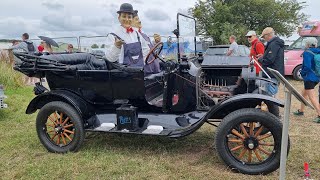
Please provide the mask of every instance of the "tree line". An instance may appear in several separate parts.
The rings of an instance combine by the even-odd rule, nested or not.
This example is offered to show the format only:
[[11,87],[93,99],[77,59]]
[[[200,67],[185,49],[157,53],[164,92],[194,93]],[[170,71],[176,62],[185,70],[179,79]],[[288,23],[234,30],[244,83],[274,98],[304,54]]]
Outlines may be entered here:
[[215,44],[226,44],[230,35],[235,35],[240,43],[247,43],[245,35],[249,30],[255,30],[259,35],[265,27],[273,27],[278,35],[289,37],[295,32],[298,25],[307,20],[307,15],[300,11],[306,6],[306,2],[300,2],[296,0],[204,0],[198,0],[193,8],[189,9],[189,12],[197,19],[197,24],[198,34],[203,34],[212,37]]

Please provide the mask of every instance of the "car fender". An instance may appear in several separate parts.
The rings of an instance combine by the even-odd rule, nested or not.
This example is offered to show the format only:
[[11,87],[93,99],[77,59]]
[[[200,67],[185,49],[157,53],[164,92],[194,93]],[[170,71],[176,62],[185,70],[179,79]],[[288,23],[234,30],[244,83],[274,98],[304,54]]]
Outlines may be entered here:
[[284,103],[281,101],[273,97],[265,95],[259,94],[241,94],[232,97],[224,101],[223,101],[216,105],[211,108],[206,115],[204,119],[206,120],[209,119],[222,119],[227,115],[232,112],[239,109],[246,108],[254,108],[258,105],[261,104],[262,101],[272,103],[278,106],[283,107],[284,107]]
[[273,103],[281,107],[285,107],[284,106],[283,102],[273,97],[265,95],[257,94],[242,94],[240,95],[233,96],[233,97],[221,102],[214,106],[197,122],[186,128],[184,128],[169,135],[169,137],[173,138],[177,138],[186,136],[191,134],[200,128],[204,123],[208,121],[208,119],[222,119],[227,115],[230,113],[239,109],[246,108],[254,108],[263,101]]
[[46,104],[53,101],[62,101],[67,103],[74,107],[78,112],[83,119],[87,119],[86,118],[91,116],[93,111],[91,110],[93,109],[89,103],[88,103],[78,95],[70,91],[64,90],[53,90],[55,91],[50,91],[39,95],[34,98],[29,104],[26,110],[26,114],[31,114],[37,111],[37,109],[40,109]]

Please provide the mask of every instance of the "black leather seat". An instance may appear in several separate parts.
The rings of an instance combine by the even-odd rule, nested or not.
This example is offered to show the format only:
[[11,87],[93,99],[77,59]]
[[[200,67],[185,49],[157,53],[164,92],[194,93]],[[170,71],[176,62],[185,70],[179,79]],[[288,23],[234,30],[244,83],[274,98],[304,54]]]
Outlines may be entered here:
[[78,64],[82,64],[87,62],[88,61],[94,61],[98,60],[92,55],[87,53],[74,53],[70,54],[56,54],[44,55],[42,56],[43,58],[56,61],[60,63],[72,65]]
[[68,65],[74,65],[73,69],[92,70],[103,70],[107,69],[106,61],[97,59],[96,57],[90,54],[86,53],[74,53],[72,54],[56,54],[46,55],[42,56],[42,58],[50,60],[56,61],[59,63],[65,64]]

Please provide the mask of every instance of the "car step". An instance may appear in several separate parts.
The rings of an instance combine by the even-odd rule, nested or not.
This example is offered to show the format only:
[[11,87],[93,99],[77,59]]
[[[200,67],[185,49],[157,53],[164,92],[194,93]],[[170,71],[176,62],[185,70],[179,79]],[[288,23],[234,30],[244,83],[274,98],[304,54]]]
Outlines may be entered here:
[[147,127],[148,128],[141,133],[145,134],[160,134],[163,130],[164,129],[163,126],[153,125],[151,125]]
[[102,123],[99,127],[95,128],[95,130],[100,131],[109,131],[114,128],[115,128],[115,124],[113,123]]
[[[163,126],[155,125],[151,125],[149,126],[143,131],[142,132],[140,131],[142,134],[159,134],[164,130]],[[110,131],[118,131],[116,130],[115,130],[116,124],[112,123],[102,123],[100,126],[94,129],[96,131],[105,131],[103,132]],[[131,132],[127,130],[118,130],[120,133],[120,131],[125,132]]]

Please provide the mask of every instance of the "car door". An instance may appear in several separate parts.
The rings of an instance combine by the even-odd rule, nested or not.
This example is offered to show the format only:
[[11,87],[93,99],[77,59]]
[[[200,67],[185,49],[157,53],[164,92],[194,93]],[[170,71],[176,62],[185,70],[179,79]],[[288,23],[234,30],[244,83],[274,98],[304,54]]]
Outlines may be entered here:
[[111,103],[113,100],[112,87],[112,83],[110,75],[110,70],[78,70],[77,73],[77,79],[78,87],[79,87],[78,91],[81,95],[83,97],[87,100],[94,103],[99,104]]
[[145,99],[144,74],[144,73],[142,68],[123,67],[122,69],[112,69],[110,72],[110,79],[112,79],[112,86],[113,96],[114,100],[121,99]]

